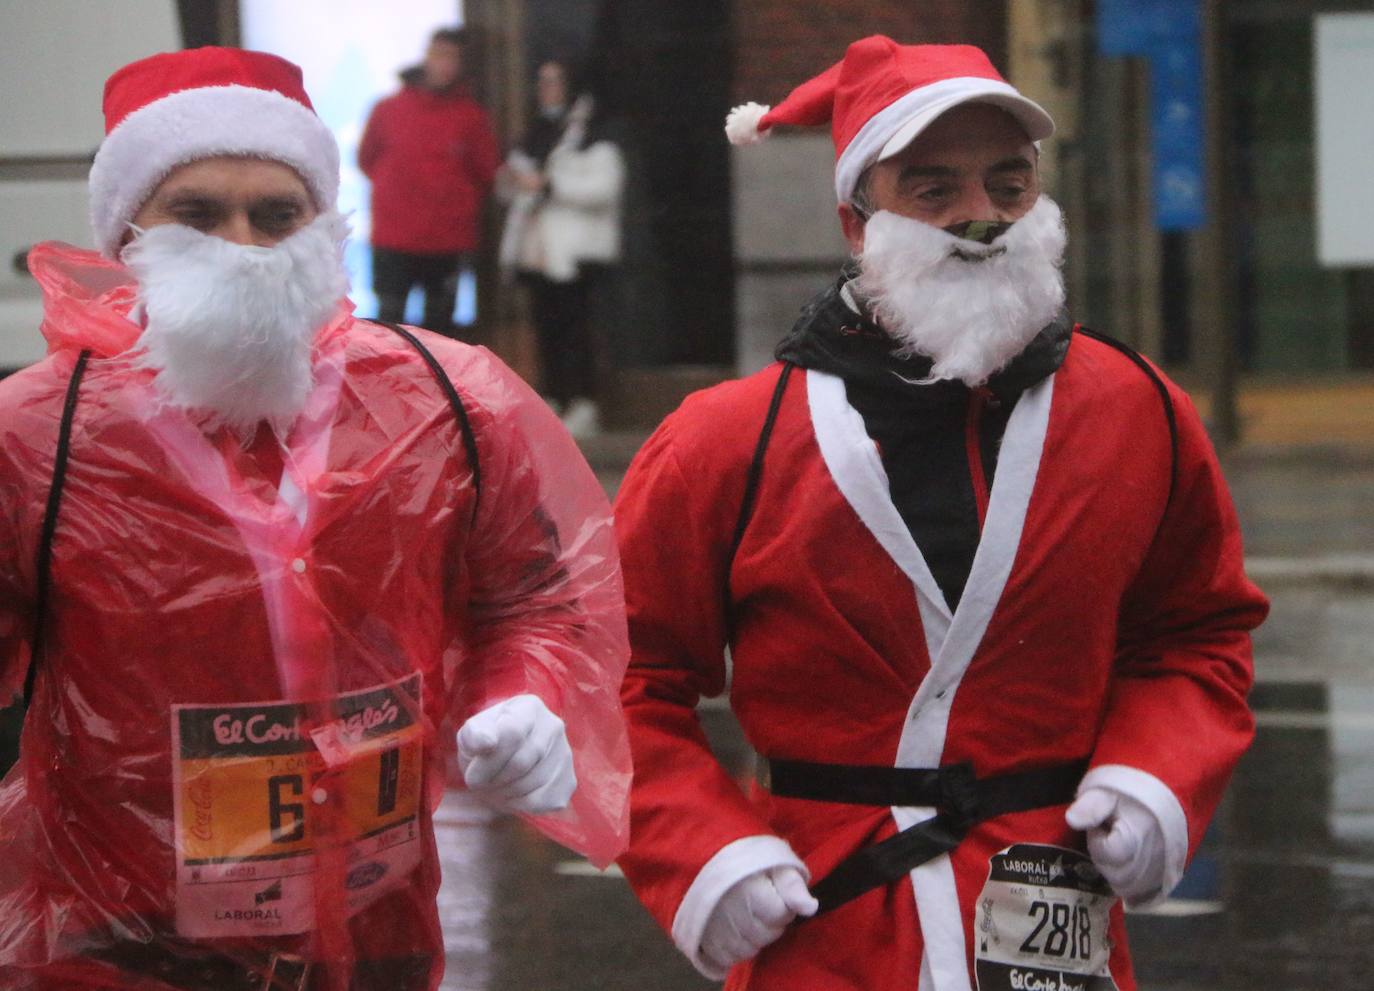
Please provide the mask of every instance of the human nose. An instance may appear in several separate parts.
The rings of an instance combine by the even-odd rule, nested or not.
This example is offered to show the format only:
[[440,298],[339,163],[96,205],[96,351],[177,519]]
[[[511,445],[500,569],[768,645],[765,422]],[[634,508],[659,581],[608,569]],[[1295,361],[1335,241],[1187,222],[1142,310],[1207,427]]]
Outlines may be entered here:
[[232,243],[244,246],[260,244],[257,232],[246,211],[234,211],[227,216],[213,233],[217,236]]
[[977,185],[964,190],[946,226],[962,224],[974,221],[986,221],[991,220],[1004,221],[1009,219],[983,186]]

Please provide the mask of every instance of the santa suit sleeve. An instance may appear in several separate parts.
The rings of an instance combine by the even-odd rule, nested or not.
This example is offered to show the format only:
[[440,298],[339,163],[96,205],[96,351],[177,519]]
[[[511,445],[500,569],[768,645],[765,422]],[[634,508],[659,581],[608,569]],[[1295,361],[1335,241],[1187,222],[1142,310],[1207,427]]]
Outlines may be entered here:
[[602,488],[564,428],[539,397],[494,357],[478,348],[466,366],[450,373],[472,404],[481,478],[479,504],[467,550],[466,654],[458,669],[455,724],[495,702],[523,693],[534,693],[565,722],[579,784],[568,810],[531,819],[542,831],[604,867],[623,849],[628,838],[629,751],[618,691],[628,655],[620,571],[608,504]]
[[730,540],[743,493],[743,464],[735,471],[712,462],[712,452],[731,447],[728,439],[714,445],[678,436],[681,430],[699,436],[702,423],[713,420],[680,412],[669,418],[636,457],[616,498],[616,522],[624,571],[632,656],[622,691],[636,771],[631,803],[632,845],[619,862],[640,899],[702,973],[720,978],[699,956],[701,936],[712,909],[731,884],[758,870],[786,864],[807,871],[785,841],[772,834],[766,822],[714,757],[695,712],[700,696],[717,696],[725,689],[725,577]]
[[1146,557],[1122,601],[1114,675],[1105,716],[1089,771],[1078,791],[1102,784],[1143,801],[1163,827],[1167,862],[1163,896],[1176,884],[1215,810],[1234,767],[1252,739],[1255,723],[1245,700],[1253,680],[1250,632],[1267,614],[1267,599],[1245,578],[1239,526],[1219,464],[1194,407],[1185,392],[1169,386],[1177,421],[1177,474],[1173,493]]

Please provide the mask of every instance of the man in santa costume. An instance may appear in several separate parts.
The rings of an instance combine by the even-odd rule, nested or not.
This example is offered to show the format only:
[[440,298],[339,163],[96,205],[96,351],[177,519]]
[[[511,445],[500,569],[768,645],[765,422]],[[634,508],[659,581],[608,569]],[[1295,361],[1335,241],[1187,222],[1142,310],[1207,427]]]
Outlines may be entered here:
[[[1243,575],[1240,532],[1213,452],[1188,397],[1140,356],[1070,322],[1060,272],[1065,236],[1058,208],[1041,191],[1036,142],[1053,132],[1051,118],[1002,79],[981,50],[965,46],[907,46],[870,36],[772,110],[754,105],[733,112],[726,131],[742,144],[779,125],[832,125],[839,218],[858,265],[808,304],[769,369],[691,396],[654,434],[631,467],[616,504],[633,655],[623,690],[635,763],[631,846],[620,862],[639,896],[701,973],[749,991],[1135,989],[1121,909],[1160,901],[1177,882],[1252,734],[1250,630],[1264,618],[1267,602]],[[746,796],[712,756],[693,711],[698,699],[729,690],[731,705],[762,765]]]
[[608,507],[595,479],[545,404],[491,355],[432,334],[355,320],[345,294],[336,142],[312,110],[297,66],[269,54],[210,48],[153,56],[116,71],[105,87],[107,133],[90,173],[90,198],[98,254],[51,243],[34,248],[28,262],[45,293],[46,359],[0,383],[0,689],[28,700],[20,760],[0,789],[0,987],[13,988],[436,989],[445,950],[435,904],[440,875],[432,819],[451,757],[470,790],[605,865],[625,843],[629,761],[617,690],[627,655],[621,586]]

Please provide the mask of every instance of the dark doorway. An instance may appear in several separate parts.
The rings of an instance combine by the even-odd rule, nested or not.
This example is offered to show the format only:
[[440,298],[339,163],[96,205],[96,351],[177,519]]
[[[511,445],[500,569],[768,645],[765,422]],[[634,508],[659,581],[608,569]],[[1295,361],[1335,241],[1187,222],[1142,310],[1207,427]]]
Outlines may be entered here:
[[665,3],[660,0],[605,0],[600,9],[588,71],[595,87],[621,125],[629,175],[625,204],[622,313],[608,343],[619,366],[732,365],[734,358],[734,279],[732,255],[728,145],[721,130],[730,104],[731,48],[728,0],[696,0],[692,3]]

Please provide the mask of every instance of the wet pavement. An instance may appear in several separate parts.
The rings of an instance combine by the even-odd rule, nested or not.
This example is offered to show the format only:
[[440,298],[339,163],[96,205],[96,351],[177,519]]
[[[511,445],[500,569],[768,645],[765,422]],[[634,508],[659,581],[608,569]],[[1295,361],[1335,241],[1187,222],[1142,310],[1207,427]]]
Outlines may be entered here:
[[[1226,465],[1255,571],[1274,602],[1270,620],[1255,635],[1257,686],[1252,697],[1259,731],[1198,854],[1174,896],[1155,912],[1127,916],[1140,987],[1146,991],[1321,991],[1374,988],[1374,566],[1374,459],[1319,452],[1312,455],[1234,459]],[[450,796],[439,820],[445,863],[444,905],[451,967],[443,987],[452,991],[697,991],[718,986],[693,972],[614,872],[604,875],[510,819],[486,821]],[[701,717],[724,763],[746,776],[751,757],[726,709],[707,705]],[[602,472],[610,488],[619,480],[613,467]]]

